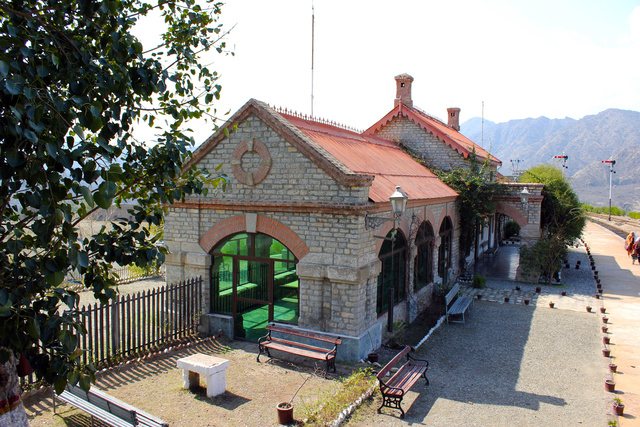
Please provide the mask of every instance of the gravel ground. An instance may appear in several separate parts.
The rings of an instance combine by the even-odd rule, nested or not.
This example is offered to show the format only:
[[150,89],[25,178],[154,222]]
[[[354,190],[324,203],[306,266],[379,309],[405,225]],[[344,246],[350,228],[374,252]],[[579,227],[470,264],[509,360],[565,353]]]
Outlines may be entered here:
[[461,426],[537,426],[560,425],[604,426],[608,421],[608,402],[603,383],[606,371],[606,363],[601,352],[598,316],[592,313],[477,301],[467,324],[443,324],[415,354],[430,361],[430,368],[427,374],[431,385],[419,382],[406,397],[403,406],[407,413],[404,420],[399,418],[399,411],[386,408],[378,415],[377,410],[381,402],[379,392],[356,412],[347,426],[404,426],[408,425]]
[[[602,358],[599,315],[584,311],[585,305],[599,306],[595,298],[595,280],[583,245],[571,248],[568,257],[570,268],[562,268],[562,286],[543,286],[540,295],[535,292],[536,285],[502,280],[487,280],[487,288],[479,291],[464,285],[463,292],[472,295],[482,294],[482,300],[476,300],[466,324],[442,324],[416,352],[415,357],[429,359],[430,368],[427,374],[431,385],[419,382],[406,397],[402,406],[407,414],[403,421],[398,410],[383,408],[381,415],[376,412],[382,401],[378,392],[354,413],[347,426],[404,426],[408,425],[461,426],[537,426],[560,425],[602,426],[613,420],[603,382],[607,374],[607,359]],[[546,307],[552,297],[556,304],[555,310]],[[394,355],[388,350],[383,362]],[[577,260],[581,260],[581,269],[575,270]],[[524,298],[531,301],[529,307],[523,304]],[[510,303],[504,303],[504,296],[510,296]],[[568,296],[560,296],[561,291],[566,291]]]

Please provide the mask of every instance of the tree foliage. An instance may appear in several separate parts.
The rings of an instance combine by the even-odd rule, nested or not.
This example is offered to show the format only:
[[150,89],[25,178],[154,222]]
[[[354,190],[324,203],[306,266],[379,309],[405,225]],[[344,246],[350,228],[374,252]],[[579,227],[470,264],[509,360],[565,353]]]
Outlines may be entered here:
[[573,190],[567,178],[563,176],[562,172],[559,168],[549,165],[539,165],[526,170],[519,178],[519,182],[541,183],[545,185],[542,193],[544,197],[541,208],[541,226],[545,234],[555,236],[569,245],[581,236],[586,223],[586,219],[577,195]]
[[538,274],[542,275],[548,285],[551,281],[553,276],[561,267],[561,261],[566,255],[568,246],[581,236],[586,223],[586,219],[576,194],[572,189],[568,180],[563,175],[561,169],[548,165],[539,165],[526,170],[519,178],[519,182],[533,182],[545,184],[542,194],[544,198],[541,206],[541,220],[542,236],[531,248],[523,247],[520,254],[521,264],[525,272]]
[[[158,245],[158,236],[150,233],[148,225],[161,223],[166,205],[192,194],[202,194],[225,179],[194,168],[183,172],[183,165],[193,140],[184,134],[186,122],[214,112],[209,105],[220,93],[216,72],[209,69],[200,58],[205,51],[225,49],[221,29],[217,22],[221,4],[209,2],[205,8],[194,0],[160,0],[154,5],[138,0],[18,0],[0,3],[0,320],[0,364],[9,359],[9,352],[26,355],[37,375],[61,390],[68,380],[88,388],[92,367],[79,367],[79,336],[86,332],[77,310],[78,294],[61,287],[66,274],[75,270],[103,303],[115,296],[115,283],[108,273],[115,264],[145,266],[164,259],[165,250]],[[126,201],[135,201],[131,219],[118,219],[89,238],[80,237],[77,224],[98,208],[106,209]],[[165,30],[157,46],[145,46],[131,34],[136,21],[150,13],[157,13],[163,17]],[[133,137],[133,129],[141,123],[156,128],[158,143],[151,147]]]
[[489,218],[495,211],[498,196],[504,193],[502,186],[495,180],[494,171],[490,169],[489,155],[483,164],[477,163],[475,148],[469,156],[469,169],[456,169],[449,172],[435,171],[440,179],[456,191],[459,195],[457,202],[457,207],[459,214],[461,234],[460,239],[460,251],[464,256],[468,254],[475,241],[478,230],[486,224]]

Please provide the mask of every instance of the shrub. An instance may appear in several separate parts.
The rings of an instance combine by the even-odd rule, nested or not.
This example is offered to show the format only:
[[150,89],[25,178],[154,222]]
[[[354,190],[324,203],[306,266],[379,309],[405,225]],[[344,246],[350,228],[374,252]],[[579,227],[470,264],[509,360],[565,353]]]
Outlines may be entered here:
[[472,287],[478,289],[484,289],[486,286],[486,278],[478,274],[474,274],[472,278]]

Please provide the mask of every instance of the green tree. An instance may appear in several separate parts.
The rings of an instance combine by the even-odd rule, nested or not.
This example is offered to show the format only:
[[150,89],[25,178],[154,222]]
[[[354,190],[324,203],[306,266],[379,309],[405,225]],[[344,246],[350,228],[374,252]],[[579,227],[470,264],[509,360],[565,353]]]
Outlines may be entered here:
[[435,171],[440,179],[456,191],[459,195],[457,205],[461,233],[460,238],[460,252],[463,258],[468,255],[476,240],[478,233],[487,223],[490,217],[495,212],[498,195],[505,193],[500,183],[495,180],[495,172],[490,168],[489,155],[483,165],[477,161],[474,149],[469,156],[469,168],[456,169],[449,172]]
[[542,235],[540,240],[531,248],[521,248],[521,264],[525,272],[541,274],[547,283],[550,283],[555,272],[561,268],[561,261],[566,255],[568,246],[581,236],[586,223],[586,219],[576,194],[571,187],[568,179],[564,177],[561,170],[553,166],[547,165],[539,165],[526,170],[519,178],[519,182],[530,182],[541,183],[545,185],[542,194],[544,198],[541,207],[541,221]]
[[562,175],[562,171],[556,167],[548,165],[539,165],[526,170],[519,178],[519,182],[541,183],[545,185],[542,193],[544,197],[541,208],[541,227],[546,234],[556,236],[569,245],[581,236],[587,222],[577,195],[572,189],[568,179]]
[[[62,391],[68,380],[88,388],[93,367],[79,366],[79,337],[86,332],[78,314],[78,294],[61,287],[66,274],[75,270],[103,303],[115,296],[115,284],[108,273],[115,264],[145,266],[164,259],[165,250],[158,245],[158,236],[149,232],[149,224],[161,224],[166,205],[224,183],[224,177],[193,169],[183,171],[183,163],[194,141],[185,134],[188,121],[216,113],[209,104],[221,94],[216,72],[209,69],[201,58],[209,50],[224,52],[223,34],[217,22],[221,4],[209,1],[205,7],[193,0],[160,0],[154,5],[138,0],[17,0],[0,3],[0,287],[0,357],[5,375],[15,376],[15,359],[24,354],[38,376]],[[126,201],[135,201],[131,219],[118,219],[89,238],[80,239],[77,224],[98,208],[106,209]],[[144,46],[131,33],[137,21],[151,12],[163,17],[165,30],[156,46]],[[131,134],[140,123],[156,128],[158,143],[151,147]],[[0,387],[0,396],[8,394],[5,380]]]

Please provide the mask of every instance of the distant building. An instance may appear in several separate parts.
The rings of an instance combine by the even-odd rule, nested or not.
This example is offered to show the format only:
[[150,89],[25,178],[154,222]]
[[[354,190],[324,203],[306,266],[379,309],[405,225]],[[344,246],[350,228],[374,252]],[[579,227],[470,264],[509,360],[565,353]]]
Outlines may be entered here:
[[[470,152],[475,148],[479,162],[489,157],[492,167],[499,167],[500,161],[459,133],[459,109],[448,109],[448,125],[412,107],[410,75],[396,76],[397,94],[392,111],[366,131],[359,133],[340,126],[271,107],[252,98],[230,120],[195,151],[189,163],[212,170],[220,165],[231,180],[226,192],[210,192],[208,197],[192,198],[170,207],[165,223],[165,240],[170,253],[165,266],[168,283],[202,275],[208,285],[203,296],[207,323],[212,334],[221,329],[233,338],[256,340],[264,334],[264,326],[271,321],[296,325],[300,328],[340,336],[344,342],[338,352],[339,359],[358,360],[380,345],[391,305],[393,309],[393,321],[411,321],[431,303],[435,285],[454,280],[458,272],[458,220],[456,210],[457,194],[400,147],[398,142],[430,164],[446,170],[467,165]],[[406,211],[401,219],[372,225],[371,217],[391,218],[389,198],[398,185],[409,198]],[[495,239],[495,225],[482,240],[490,246]],[[394,223],[398,229],[393,240]]]

